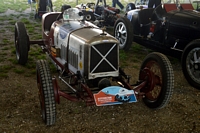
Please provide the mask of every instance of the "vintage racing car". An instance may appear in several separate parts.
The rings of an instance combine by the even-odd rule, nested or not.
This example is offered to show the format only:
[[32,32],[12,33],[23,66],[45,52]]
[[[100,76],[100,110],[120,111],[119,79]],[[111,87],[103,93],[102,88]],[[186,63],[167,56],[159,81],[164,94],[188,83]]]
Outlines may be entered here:
[[[166,11],[169,12],[167,11],[175,10],[177,9],[179,5],[181,5],[183,9],[190,9],[199,11],[200,9],[200,0],[180,0],[182,1],[178,0],[161,0],[161,3],[167,7]],[[128,3],[126,7],[126,12],[131,11],[129,10],[139,9],[143,9],[148,8],[148,4],[149,0],[135,0],[135,2],[133,3]]]
[[[84,21],[83,13],[77,8],[70,8],[62,12],[55,12],[47,13],[42,16],[42,39],[37,41],[31,41],[25,27],[24,23],[20,22],[16,22],[15,27],[15,39],[16,55],[18,63],[22,65],[26,64],[28,60],[28,53],[31,44],[38,44],[57,69],[59,73],[58,77],[53,77],[52,78],[47,60],[38,60],[36,64],[37,76],[37,85],[38,87],[42,118],[47,126],[55,123],[56,117],[56,103],[60,104],[60,96],[72,101],[78,101],[83,100],[88,105],[92,105],[96,104],[98,106],[118,104],[122,104],[124,102],[136,102],[138,98],[142,98],[145,104],[150,108],[156,109],[164,107],[168,103],[173,91],[174,83],[174,79],[173,70],[170,62],[166,56],[160,53],[151,53],[145,58],[141,66],[138,81],[132,85],[130,82],[130,78],[119,66],[119,49],[118,40],[106,32],[95,25],[87,21]],[[61,88],[58,84],[59,82],[63,82],[65,86]],[[116,100],[115,95],[118,95]]]
[[95,10],[95,3],[91,3],[93,2],[84,4],[83,3],[79,5],[78,5],[75,7],[81,9],[84,14],[86,22],[87,21],[95,21],[94,8]]
[[108,5],[107,6],[106,0],[96,0],[96,3],[90,3],[78,5],[76,7],[80,9],[81,9],[84,14],[87,21],[91,21],[92,22],[99,27],[105,27],[103,26],[109,27],[113,27],[116,20],[120,17],[119,12],[120,14],[120,10],[116,8],[112,7]]
[[150,0],[135,0],[135,3],[128,3],[126,6],[126,12],[131,11],[129,10],[137,9],[148,8],[148,1]]
[[137,43],[145,46],[151,49],[158,50],[158,51],[171,56],[181,59],[182,70],[185,77],[190,84],[200,90],[200,12],[193,10],[192,4],[179,4],[178,8],[175,4],[169,3],[171,4],[167,4],[161,5],[155,8],[139,9],[132,10],[128,12],[125,16],[126,20],[121,18],[116,21],[114,28],[114,36],[119,40],[120,44],[119,43],[120,49],[128,50],[130,47],[133,41]]

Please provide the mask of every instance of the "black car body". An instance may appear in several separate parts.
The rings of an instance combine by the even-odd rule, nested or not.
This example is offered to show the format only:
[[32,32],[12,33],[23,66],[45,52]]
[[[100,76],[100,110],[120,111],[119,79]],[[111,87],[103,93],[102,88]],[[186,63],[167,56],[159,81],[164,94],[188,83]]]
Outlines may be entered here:
[[172,9],[171,5],[176,6],[175,4],[162,5],[155,8],[139,9],[135,9],[128,12],[124,17],[128,19],[120,19],[115,23],[114,32],[115,37],[120,41],[120,48],[125,50],[129,49],[133,41],[151,49],[157,50],[165,54],[181,59],[182,67],[183,72],[185,77],[191,85],[197,88],[200,88],[200,12],[195,10],[187,9],[183,9],[191,5],[182,5],[184,6],[179,5],[176,9]]

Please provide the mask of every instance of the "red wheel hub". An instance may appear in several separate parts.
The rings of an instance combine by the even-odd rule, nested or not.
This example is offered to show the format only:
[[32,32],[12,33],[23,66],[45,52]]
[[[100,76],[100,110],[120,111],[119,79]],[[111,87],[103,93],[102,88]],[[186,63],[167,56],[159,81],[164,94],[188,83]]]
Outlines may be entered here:
[[160,80],[158,76],[157,75],[153,75],[155,74],[148,68],[146,67],[142,70],[141,70],[139,79],[143,81],[147,81],[147,83],[145,87],[141,89],[142,92],[147,93],[153,90],[156,84],[160,84]]

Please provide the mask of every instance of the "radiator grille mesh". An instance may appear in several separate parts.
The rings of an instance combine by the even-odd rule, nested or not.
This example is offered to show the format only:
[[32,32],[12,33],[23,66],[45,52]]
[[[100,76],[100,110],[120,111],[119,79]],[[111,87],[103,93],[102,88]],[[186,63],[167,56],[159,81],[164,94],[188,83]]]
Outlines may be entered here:
[[77,70],[78,68],[78,53],[75,52],[69,49],[68,52],[69,52],[68,56],[69,54],[68,60],[69,64],[70,64],[76,68]]
[[90,69],[90,73],[96,73],[107,72],[114,71],[118,70],[118,48],[116,44],[108,43],[108,44],[101,45],[103,44],[93,45],[91,48]]

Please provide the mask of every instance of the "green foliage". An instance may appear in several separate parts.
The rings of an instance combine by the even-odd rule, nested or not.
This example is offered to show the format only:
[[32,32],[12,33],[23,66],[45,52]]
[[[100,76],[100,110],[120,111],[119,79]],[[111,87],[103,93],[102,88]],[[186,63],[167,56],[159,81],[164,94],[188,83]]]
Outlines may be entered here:
[[5,61],[5,59],[1,57],[0,58],[0,63],[4,61]]
[[[12,19],[12,20],[9,21],[9,24],[14,25],[15,25],[16,21]],[[13,27],[12,26],[12,28],[13,28]]]
[[5,33],[5,31],[7,30],[4,29],[0,30],[0,33]]
[[125,51],[124,50],[120,50],[119,55],[119,59],[121,60],[125,60],[123,61],[127,60],[127,55]]
[[30,25],[29,24],[31,25],[30,21],[26,18],[22,18],[21,21],[22,22],[26,25]]
[[25,73],[25,70],[23,69],[16,68],[12,70],[14,71],[14,72],[18,74],[22,74]]
[[3,42],[2,40],[3,44],[9,44],[9,40],[5,38],[3,38]]
[[0,13],[4,13],[7,9],[8,8],[4,6],[0,6]]
[[2,55],[2,57],[8,54],[7,53],[6,51],[2,51],[0,54],[1,57]]
[[42,54],[44,55],[39,55],[38,54],[37,59],[46,59],[46,55]]
[[11,51],[12,54],[16,54],[16,49],[14,48],[12,48]]
[[9,61],[15,65],[19,63],[18,62],[16,58],[9,58],[8,61]]
[[1,49],[3,50],[8,50],[9,48],[10,47],[6,46]]
[[8,78],[9,77],[7,73],[0,73],[0,78]]
[[36,68],[36,64],[35,61],[31,61],[29,60],[27,64],[25,66],[26,68],[31,69],[35,69]]
[[10,65],[4,65],[0,66],[0,73],[7,73],[11,68],[12,70],[12,66]]
[[51,61],[49,64],[50,65],[50,69],[52,73],[56,73],[57,71],[57,69],[52,63]]
[[0,21],[1,23],[6,20],[7,20],[7,17],[8,16],[4,15],[0,17]]

